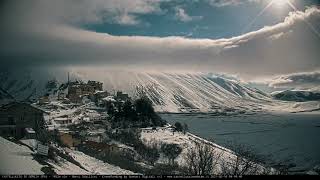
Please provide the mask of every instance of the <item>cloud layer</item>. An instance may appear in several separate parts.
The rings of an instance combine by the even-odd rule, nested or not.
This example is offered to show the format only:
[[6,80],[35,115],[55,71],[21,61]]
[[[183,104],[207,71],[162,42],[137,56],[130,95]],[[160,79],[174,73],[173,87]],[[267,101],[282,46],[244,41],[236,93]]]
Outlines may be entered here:
[[298,89],[308,89],[318,87],[320,90],[320,71],[316,72],[314,72],[298,73],[286,75],[281,76],[273,80],[270,84],[270,86],[277,88],[293,88],[291,87]]
[[98,0],[92,1],[83,0],[75,4],[70,1],[25,1],[17,3],[8,2],[3,9],[1,16],[5,26],[1,29],[0,58],[4,66],[24,66],[28,65],[61,66],[99,66],[157,70],[209,71],[210,72],[235,74],[246,79],[282,74],[320,70],[320,64],[320,38],[317,34],[320,30],[320,10],[316,8],[309,8],[304,12],[297,11],[289,14],[284,22],[236,37],[225,39],[189,39],[181,37],[167,37],[163,38],[139,36],[114,36],[107,34],[90,31],[81,28],[82,24],[98,23],[104,21],[114,21],[118,23],[135,24],[140,22],[134,15],[140,13],[160,13],[161,9],[157,1],[140,0],[134,1],[102,1]]
[[233,5],[237,5],[250,2],[260,2],[265,0],[206,0],[208,1],[210,5],[218,7],[228,6]]

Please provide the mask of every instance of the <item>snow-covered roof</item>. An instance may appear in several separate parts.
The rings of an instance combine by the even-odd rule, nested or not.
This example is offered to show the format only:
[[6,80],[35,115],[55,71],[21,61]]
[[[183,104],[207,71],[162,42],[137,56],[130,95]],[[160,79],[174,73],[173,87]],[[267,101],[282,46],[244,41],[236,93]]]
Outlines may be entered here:
[[60,132],[68,133],[71,132],[70,129],[66,128],[59,127],[57,130]]
[[55,118],[54,121],[59,121],[72,120],[69,118],[63,118],[59,117],[61,118]]
[[36,110],[40,111],[44,113],[48,114],[50,113],[45,110],[41,108],[40,107],[33,104],[31,104],[24,102],[12,102],[8,104],[2,106],[1,109],[7,109],[14,106],[18,105],[22,105],[29,106],[35,109]]
[[108,96],[102,99],[103,100],[111,102],[116,102],[116,101],[113,96]]
[[32,129],[34,128],[25,128],[26,132],[32,134],[30,133],[34,134],[36,132]]
[[104,93],[107,91],[95,91],[94,95],[95,94]]
[[90,131],[89,130],[88,135],[97,135],[105,133],[105,129],[96,129],[98,130]]

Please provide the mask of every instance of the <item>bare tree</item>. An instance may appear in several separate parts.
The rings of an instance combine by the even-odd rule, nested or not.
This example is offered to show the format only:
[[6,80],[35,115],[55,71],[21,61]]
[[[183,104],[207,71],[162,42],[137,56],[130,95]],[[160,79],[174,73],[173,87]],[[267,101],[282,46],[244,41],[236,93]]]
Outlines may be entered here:
[[195,142],[195,146],[189,149],[188,150],[185,156],[188,173],[192,175],[210,175],[214,173],[214,169],[216,165],[222,154],[223,153],[216,153],[212,147],[212,146],[203,143]]
[[158,148],[158,142],[154,139],[151,140],[146,142],[147,145],[143,146],[145,147],[143,152],[145,153],[142,153],[144,158],[152,165],[154,165],[157,160],[158,160],[160,156],[160,152],[159,152],[160,150]]
[[185,122],[183,125],[183,133],[186,134],[186,133],[189,129],[188,130],[188,126]]
[[233,175],[237,176],[246,175],[250,175],[263,174],[269,172],[270,169],[267,169],[261,165],[265,162],[265,161],[264,157],[256,154],[254,150],[246,146],[240,144],[232,143],[230,148],[235,151],[233,158],[232,157],[227,161],[222,161],[221,164],[221,170],[223,175]]
[[161,150],[168,159],[170,164],[173,165],[174,163],[175,158],[179,156],[179,155],[182,151],[182,148],[177,144],[162,144],[161,146]]

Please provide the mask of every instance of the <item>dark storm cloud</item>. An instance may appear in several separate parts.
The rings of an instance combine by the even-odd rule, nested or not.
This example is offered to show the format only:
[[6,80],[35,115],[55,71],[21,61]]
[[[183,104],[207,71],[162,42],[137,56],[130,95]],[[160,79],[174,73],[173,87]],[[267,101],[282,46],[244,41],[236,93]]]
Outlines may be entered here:
[[161,11],[158,1],[139,0],[141,1],[116,1],[122,3],[116,3],[112,1],[79,1],[75,4],[70,1],[10,1],[5,7],[1,17],[4,21],[5,28],[1,29],[0,58],[3,66],[33,66],[37,65],[50,66],[65,66],[69,65],[78,66],[121,66],[125,68],[133,68],[160,70],[190,70],[220,72],[234,74],[247,79],[265,76],[315,70],[320,69],[320,50],[320,35],[316,33],[320,31],[320,10],[316,8],[309,8],[304,12],[297,11],[288,15],[284,22],[236,37],[225,39],[190,39],[179,37],[168,37],[164,38],[140,36],[117,36],[85,30],[81,28],[80,24],[95,23],[118,19],[123,16],[133,16],[136,21],[135,13],[155,13]]

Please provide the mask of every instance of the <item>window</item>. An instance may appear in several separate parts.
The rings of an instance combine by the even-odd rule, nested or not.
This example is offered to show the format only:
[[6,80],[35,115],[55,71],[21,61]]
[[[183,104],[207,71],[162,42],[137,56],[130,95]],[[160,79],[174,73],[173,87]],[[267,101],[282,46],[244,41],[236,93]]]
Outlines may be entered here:
[[13,117],[11,116],[9,116],[8,119],[9,125],[16,125],[16,124]]

